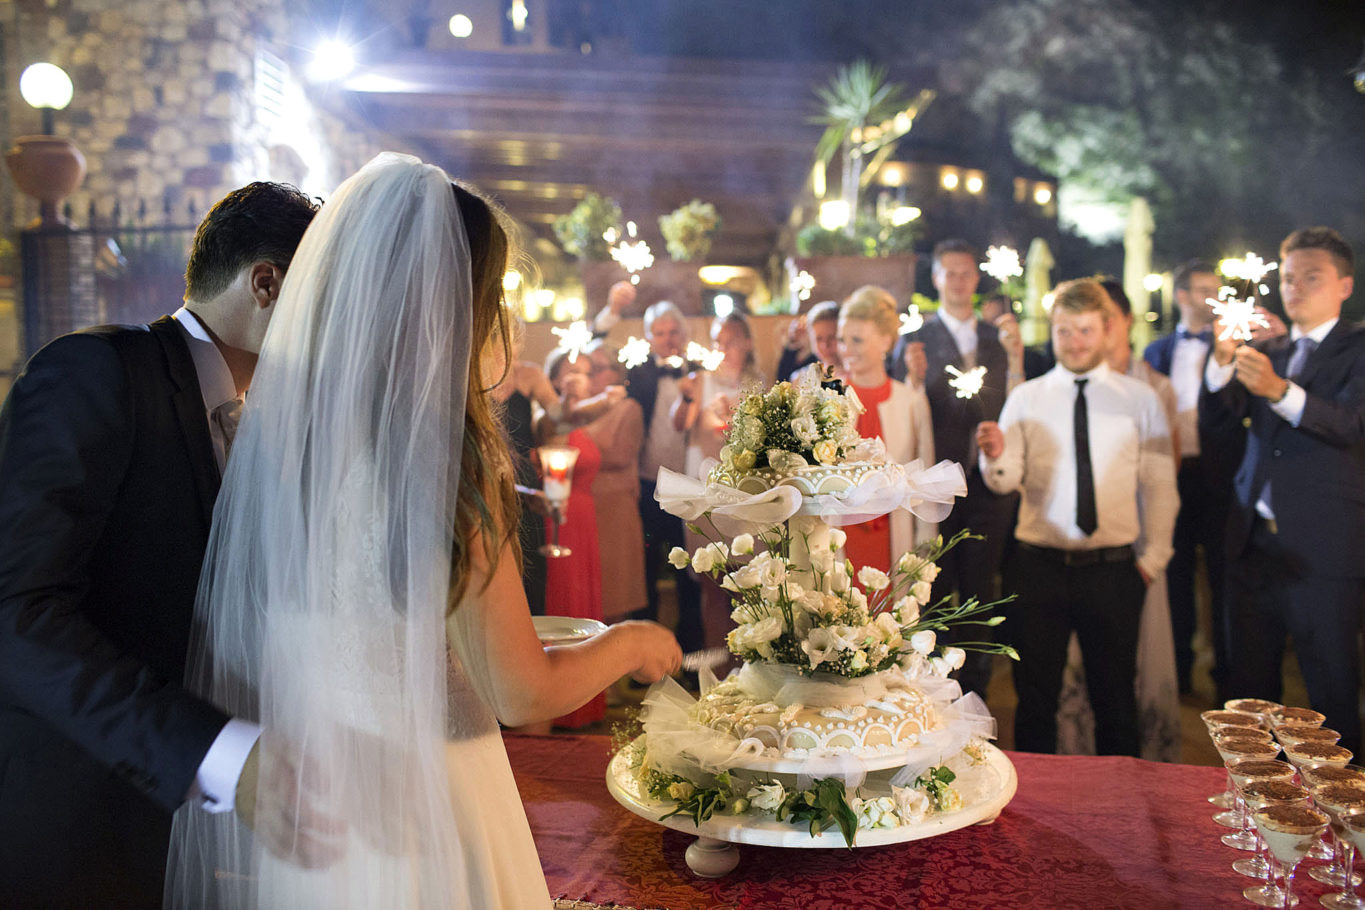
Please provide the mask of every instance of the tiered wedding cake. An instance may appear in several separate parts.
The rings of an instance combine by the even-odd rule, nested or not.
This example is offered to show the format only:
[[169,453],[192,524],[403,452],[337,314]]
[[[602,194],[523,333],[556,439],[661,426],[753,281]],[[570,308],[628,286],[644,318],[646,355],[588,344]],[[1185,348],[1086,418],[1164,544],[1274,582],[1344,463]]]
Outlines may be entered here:
[[[941,520],[966,488],[960,467],[947,461],[931,468],[887,463],[880,441],[860,439],[855,428],[861,405],[850,389],[830,382],[798,386],[787,383],[747,396],[735,410],[719,463],[711,463],[697,479],[661,470],[656,496],[665,509],[685,519],[713,542],[691,553],[676,548],[670,558],[676,567],[708,575],[731,593],[735,623],[726,643],[745,664],[720,682],[704,671],[699,700],[668,679],[649,692],[642,713],[644,732],[622,755],[641,791],[699,825],[717,816],[798,822],[816,836],[833,822],[852,846],[857,829],[893,829],[962,808],[961,775],[980,762],[995,724],[976,694],[963,695],[948,674],[962,663],[962,649],[938,647],[935,634],[959,623],[996,624],[985,605],[929,605],[936,558],[958,541],[937,541],[922,552],[903,554],[888,574],[871,567],[856,568],[840,555],[845,536],[839,528],[906,507],[928,522]],[[983,648],[1009,654],[1009,648],[984,644]]]

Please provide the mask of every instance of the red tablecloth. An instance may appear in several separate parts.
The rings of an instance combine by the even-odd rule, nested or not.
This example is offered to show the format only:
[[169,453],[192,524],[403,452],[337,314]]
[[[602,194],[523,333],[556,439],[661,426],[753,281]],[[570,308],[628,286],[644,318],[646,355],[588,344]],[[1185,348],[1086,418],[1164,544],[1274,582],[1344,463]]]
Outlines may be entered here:
[[[724,908],[827,910],[850,908],[1152,908],[1251,907],[1240,894],[1253,881],[1231,870],[1231,862],[1249,855],[1222,845],[1207,796],[1221,788],[1224,773],[1216,768],[1151,763],[1130,758],[1044,756],[1011,752],[1019,778],[1019,792],[994,823],[902,845],[856,849],[786,849],[740,845],[740,866],[726,878],[710,881],[693,876],[682,855],[695,838],[645,821],[614,802],[605,785],[610,740],[599,736],[532,736],[508,734],[506,742],[552,896],[610,905],[677,910]],[[1308,878],[1305,863],[1295,881],[1307,908],[1330,889]]]

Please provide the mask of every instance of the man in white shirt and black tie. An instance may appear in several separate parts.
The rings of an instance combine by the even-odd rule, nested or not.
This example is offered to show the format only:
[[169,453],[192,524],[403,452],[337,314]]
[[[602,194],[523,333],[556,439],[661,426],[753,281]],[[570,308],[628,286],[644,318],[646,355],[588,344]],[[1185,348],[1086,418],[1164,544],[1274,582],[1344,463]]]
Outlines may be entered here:
[[1169,429],[1160,401],[1147,384],[1112,371],[1104,361],[1107,294],[1094,280],[1077,280],[1058,286],[1052,310],[1052,342],[1059,363],[1052,370],[1012,391],[997,423],[983,422],[977,432],[982,477],[993,491],[1022,493],[1016,551],[1005,567],[1004,588],[1019,595],[1004,629],[1020,655],[1013,672],[1019,699],[1015,725],[1015,745],[1023,751],[1056,752],[1056,713],[1070,635],[1075,630],[1082,650],[1089,694],[1096,720],[1096,750],[1101,754],[1138,755],[1139,739],[1134,683],[1138,629],[1146,584],[1167,565],[1178,502]]

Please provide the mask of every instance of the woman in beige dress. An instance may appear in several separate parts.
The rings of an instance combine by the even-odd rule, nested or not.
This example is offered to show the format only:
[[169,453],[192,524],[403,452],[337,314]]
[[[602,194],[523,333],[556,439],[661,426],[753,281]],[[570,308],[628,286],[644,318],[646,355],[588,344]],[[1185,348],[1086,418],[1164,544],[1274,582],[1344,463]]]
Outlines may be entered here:
[[625,377],[615,349],[598,340],[591,346],[586,355],[590,364],[589,395],[603,399],[605,410],[582,427],[600,450],[601,464],[592,486],[598,521],[599,550],[601,562],[601,593],[603,618],[609,623],[621,620],[647,603],[645,581],[643,528],[637,505],[639,491],[638,466],[644,431],[643,415],[638,402],[623,395]]

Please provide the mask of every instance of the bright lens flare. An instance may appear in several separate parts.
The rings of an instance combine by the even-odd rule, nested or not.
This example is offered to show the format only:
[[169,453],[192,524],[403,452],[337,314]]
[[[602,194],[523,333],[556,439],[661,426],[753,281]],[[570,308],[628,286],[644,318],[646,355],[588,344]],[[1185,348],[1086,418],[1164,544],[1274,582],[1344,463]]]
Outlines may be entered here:
[[568,356],[570,362],[576,362],[577,358],[593,340],[593,333],[585,321],[575,321],[566,328],[553,327],[550,331],[560,339],[559,346],[569,352]]
[[641,365],[648,361],[651,354],[651,346],[648,340],[631,336],[621,350],[617,359],[628,369]]
[[1018,251],[1006,246],[993,246],[988,248],[986,255],[987,261],[979,266],[981,270],[999,282],[1004,283],[1011,278],[1022,276],[1024,272],[1022,263]]
[[903,335],[913,333],[917,331],[923,326],[924,320],[917,305],[911,304],[907,313],[901,314],[899,318],[900,320],[899,334]]
[[805,270],[801,270],[792,278],[791,283],[792,290],[796,295],[799,300],[804,301],[809,299],[816,283],[814,276]]
[[1212,308],[1216,318],[1222,321],[1223,328],[1219,335],[1219,340],[1233,339],[1239,341],[1250,341],[1253,337],[1254,327],[1269,328],[1269,321],[1256,310],[1256,302],[1254,297],[1243,299],[1230,297],[1225,299],[1207,298],[1205,302]]
[[1239,259],[1228,258],[1221,261],[1219,265],[1220,272],[1229,279],[1246,281],[1255,284],[1260,284],[1268,273],[1278,268],[1278,262],[1267,262],[1253,252],[1249,252]]
[[946,371],[955,377],[949,381],[949,385],[956,391],[956,397],[963,399],[970,399],[979,394],[983,386],[987,368],[979,365],[965,372],[961,372],[951,364],[945,367]]

